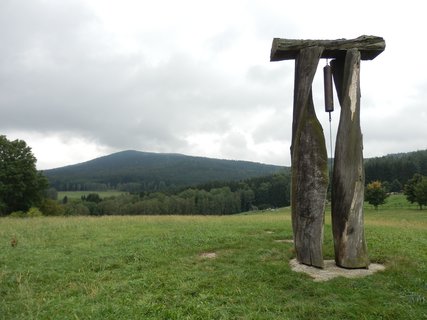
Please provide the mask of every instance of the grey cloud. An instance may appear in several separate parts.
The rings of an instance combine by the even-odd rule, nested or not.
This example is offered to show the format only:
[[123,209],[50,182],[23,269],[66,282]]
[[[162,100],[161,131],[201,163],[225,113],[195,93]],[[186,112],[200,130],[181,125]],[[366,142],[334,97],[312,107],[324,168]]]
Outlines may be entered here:
[[[0,59],[6,67],[1,69],[0,105],[3,112],[0,123],[4,129],[27,130],[49,133],[72,133],[114,148],[132,148],[169,151],[186,149],[185,137],[196,132],[232,132],[236,119],[252,112],[261,106],[273,107],[282,93],[269,85],[275,81],[284,81],[281,73],[286,67],[276,69],[254,66],[249,72],[247,78],[230,78],[204,61],[195,60],[183,54],[173,54],[167,59],[154,64],[149,64],[143,55],[121,55],[111,50],[114,45],[114,39],[105,39],[104,33],[94,17],[84,8],[64,1],[59,5],[48,5],[44,2],[31,1],[22,9],[14,2],[7,2],[0,19],[11,31],[7,34],[8,50],[0,52]],[[238,34],[236,30],[228,29],[212,40],[212,46],[217,50],[222,50],[231,44]],[[144,47],[142,52],[149,55],[151,48]],[[2,36],[6,34],[3,27]]]
[[[176,36],[172,25],[157,25],[155,34],[142,29],[134,32],[139,35],[136,51],[124,53],[119,46],[120,40],[104,29],[102,24],[83,2],[63,0],[59,2],[38,0],[14,1],[0,1],[0,38],[2,42],[0,53],[0,127],[4,130],[23,130],[55,135],[77,135],[103,146],[118,150],[131,148],[143,150],[173,152],[191,152],[187,138],[193,135],[214,134],[223,137],[222,152],[230,157],[256,159],[249,149],[262,145],[266,148],[278,142],[286,144],[290,139],[292,120],[292,106],[294,62],[269,63],[268,59],[272,36],[295,38],[296,30],[295,20],[284,18],[281,11],[257,2],[247,2],[243,27],[238,22],[219,27],[216,35],[206,39],[200,36],[196,48],[209,56],[196,57],[191,48],[179,43],[185,28]],[[425,81],[414,87],[409,81],[406,87],[413,87],[413,94],[398,113],[380,116],[376,112],[384,113],[387,101],[394,100],[394,92],[385,98],[376,96],[376,92],[382,94],[389,89],[371,89],[373,85],[380,87],[387,75],[376,73],[376,82],[362,79],[362,127],[365,137],[365,150],[375,150],[376,145],[394,141],[396,150],[401,150],[405,145],[424,146],[426,114],[424,105],[426,88]],[[239,52],[234,45],[249,35],[245,32],[251,32],[251,39],[256,38],[254,50],[265,50],[265,60],[249,61],[246,67],[239,66],[240,74],[232,68],[232,60],[221,65],[228,53]],[[323,98],[322,85],[315,84],[313,88],[318,118],[322,119]],[[339,106],[335,105],[334,122],[338,122]],[[247,133],[243,131],[250,119],[255,119]],[[269,117],[257,119],[257,114],[264,114],[268,111]],[[387,64],[389,60],[385,59],[377,63]],[[242,56],[251,54],[242,50]],[[371,77],[367,71],[362,76]]]
[[249,67],[246,76],[249,81],[273,88],[277,91],[277,86],[283,86],[283,93],[285,94],[286,87],[292,88],[293,84],[294,68],[294,64],[285,62],[283,63],[276,63],[270,63],[267,68],[266,64],[262,65],[256,65]]
[[285,110],[276,110],[265,122],[260,124],[256,129],[253,134],[253,138],[255,143],[259,143],[273,141],[287,141],[289,136],[290,136],[292,123],[292,118],[288,116]]
[[[73,51],[83,52],[89,43],[81,35],[90,33],[90,29],[91,21],[94,17],[85,9],[74,2],[64,0],[57,4],[34,0],[35,1],[3,1],[0,5],[0,36],[3,42],[2,49],[2,57],[7,59],[2,59],[4,66],[17,63],[25,63],[27,59],[34,59],[34,55],[41,54],[49,55],[49,64],[54,59],[65,58],[71,54],[77,53],[75,52],[70,52],[65,48],[70,49],[69,42],[78,42],[78,45],[73,46]],[[55,52],[51,52],[53,48]]]
[[221,146],[221,152],[226,158],[233,159],[249,159],[253,158],[249,150],[248,146],[248,142],[244,134],[239,132],[233,131],[223,137],[223,142]]
[[[168,61],[153,66],[146,63],[143,57],[117,55],[94,59],[93,53],[100,49],[93,43],[94,48],[79,56],[70,55],[68,59],[46,59],[54,65],[47,66],[42,64],[31,66],[22,65],[19,60],[15,61],[15,69],[12,76],[0,71],[2,78],[8,78],[7,83],[0,92],[0,99],[8,111],[0,121],[4,128],[17,128],[42,131],[74,132],[114,148],[127,147],[156,149],[185,149],[184,137],[196,131],[217,131],[226,132],[231,130],[231,124],[225,114],[235,117],[237,112],[243,110],[248,113],[254,104],[266,103],[265,93],[259,89],[248,93],[244,83],[227,79],[211,67],[179,54],[171,57]],[[76,51],[72,48],[81,45],[70,38],[67,45],[70,52]],[[56,48],[50,43],[49,51],[53,57],[57,53]]]

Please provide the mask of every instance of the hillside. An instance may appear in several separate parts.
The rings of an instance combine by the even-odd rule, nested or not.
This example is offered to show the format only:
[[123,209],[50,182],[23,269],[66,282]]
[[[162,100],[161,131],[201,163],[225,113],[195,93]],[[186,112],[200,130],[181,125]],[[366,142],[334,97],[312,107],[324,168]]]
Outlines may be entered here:
[[365,160],[365,181],[368,183],[375,180],[386,181],[390,183],[397,180],[402,187],[415,173],[418,173],[427,176],[427,150],[421,150],[407,153],[392,154],[381,157],[370,158]]
[[44,175],[48,178],[50,185],[58,190],[100,190],[108,188],[117,188],[128,191],[151,191],[195,185],[215,181],[233,181],[272,174],[284,169],[284,167],[244,161],[225,160],[190,156],[179,154],[154,153],[134,151],[129,150],[98,158],[82,163],[44,171]]
[[[78,164],[44,171],[52,187],[62,191],[83,190],[104,190],[114,188],[126,191],[162,191],[209,183],[216,181],[236,181],[273,174],[282,171],[288,172],[290,168],[245,161],[238,161],[189,156],[178,154],[156,153],[133,151],[123,151]],[[390,183],[398,181],[401,188],[416,172],[427,176],[427,150],[406,153],[394,154],[385,156],[365,159],[366,182],[368,183],[374,180],[386,181]]]

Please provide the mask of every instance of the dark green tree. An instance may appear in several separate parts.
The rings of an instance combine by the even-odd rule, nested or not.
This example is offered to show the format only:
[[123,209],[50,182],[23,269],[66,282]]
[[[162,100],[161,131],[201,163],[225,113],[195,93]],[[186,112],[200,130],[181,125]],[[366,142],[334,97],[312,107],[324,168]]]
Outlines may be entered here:
[[415,193],[416,201],[418,204],[421,210],[424,208],[422,207],[427,205],[427,177],[423,176],[423,177],[420,182],[418,182],[415,186]]
[[48,185],[47,180],[36,168],[36,159],[33,154],[30,147],[22,140],[9,141],[4,135],[0,135],[0,215],[6,215],[14,211],[26,211],[33,206],[39,206],[42,202],[44,197],[44,193]]
[[388,196],[386,189],[382,186],[381,182],[377,180],[370,183],[367,186],[365,194],[365,200],[370,204],[374,206],[375,210],[377,210],[379,205],[385,204],[385,200]]
[[412,179],[410,179],[404,188],[404,193],[408,201],[412,203],[417,203],[422,211],[423,206],[427,205],[427,177],[419,174],[415,174]]
[[405,194],[408,201],[412,203],[416,203],[417,202],[417,198],[415,190],[417,184],[421,182],[423,178],[424,177],[420,174],[414,174],[412,178],[408,180],[404,187],[404,194]]
[[98,203],[102,201],[101,197],[96,193],[91,193],[86,196],[82,196],[81,199],[84,201]]
[[271,183],[269,182],[262,182],[258,187],[255,194],[257,206],[261,209],[265,209],[269,207],[270,207],[270,205],[269,201],[270,197]]
[[248,188],[246,188],[242,190],[240,190],[241,203],[241,207],[242,211],[248,211],[252,209],[253,207],[253,203],[255,199],[255,194],[253,190]]
[[57,200],[58,198],[58,193],[56,189],[52,187],[51,187],[47,189],[45,193],[45,197],[53,200]]
[[399,180],[395,179],[394,179],[390,185],[390,192],[401,192],[402,190],[402,185]]

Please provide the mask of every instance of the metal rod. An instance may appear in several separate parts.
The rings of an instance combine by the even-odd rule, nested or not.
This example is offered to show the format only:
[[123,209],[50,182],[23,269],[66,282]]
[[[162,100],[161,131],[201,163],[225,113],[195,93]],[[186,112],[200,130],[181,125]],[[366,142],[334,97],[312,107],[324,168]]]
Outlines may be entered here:
[[331,117],[331,112],[329,112],[329,119],[330,135],[330,165],[331,172],[333,168],[333,161],[334,157],[333,152],[332,135]]

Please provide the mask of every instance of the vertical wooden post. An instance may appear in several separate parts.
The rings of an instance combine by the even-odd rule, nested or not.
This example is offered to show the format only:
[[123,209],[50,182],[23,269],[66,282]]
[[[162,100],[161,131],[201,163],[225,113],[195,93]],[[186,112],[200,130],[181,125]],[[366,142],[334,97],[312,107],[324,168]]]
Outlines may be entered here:
[[365,268],[369,266],[369,262],[364,233],[363,211],[364,193],[363,141],[360,125],[360,52],[356,49],[351,49],[346,52],[345,58],[338,58],[332,62],[333,73],[339,100],[341,107],[340,119],[336,142],[332,189],[332,223],[336,264],[341,267],[348,268]]
[[328,182],[327,155],[326,146],[322,128],[316,116],[312,96],[312,83],[323,48],[319,47],[310,47],[300,50],[295,62],[295,80],[291,151],[292,173],[291,199],[292,211],[292,223],[295,247],[297,259],[300,263],[322,268],[324,266],[322,249],[323,239],[323,231],[325,204]]

